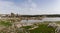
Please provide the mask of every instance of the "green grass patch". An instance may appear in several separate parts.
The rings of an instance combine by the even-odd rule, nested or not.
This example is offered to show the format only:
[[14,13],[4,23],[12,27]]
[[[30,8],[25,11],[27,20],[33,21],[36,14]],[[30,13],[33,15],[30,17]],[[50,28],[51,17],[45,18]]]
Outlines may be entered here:
[[55,29],[50,27],[47,27],[47,24],[42,24],[40,25],[39,26],[39,27],[35,29],[30,31],[32,33],[55,33]]
[[7,26],[11,26],[13,24],[11,22],[7,21],[0,21],[0,25]]
[[24,27],[20,27],[23,28],[28,29],[32,27],[30,26],[22,26]]
[[[50,27],[46,26],[49,24],[40,24],[38,25],[39,27],[33,30],[29,30],[30,32],[31,33],[55,33],[55,28]],[[23,27],[26,28],[31,28],[27,26],[28,27]]]

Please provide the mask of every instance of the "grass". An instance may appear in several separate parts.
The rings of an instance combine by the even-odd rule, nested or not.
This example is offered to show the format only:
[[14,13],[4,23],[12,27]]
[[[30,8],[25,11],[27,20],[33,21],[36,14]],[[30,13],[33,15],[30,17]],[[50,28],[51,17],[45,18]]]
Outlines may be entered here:
[[0,25],[4,26],[8,27],[6,26],[11,26],[12,24],[8,21],[0,21]]
[[[33,30],[30,30],[30,33],[55,33],[55,29],[51,27],[46,26],[49,24],[40,24],[38,25],[39,27]],[[28,26],[27,26],[24,28],[32,28]]]
[[24,27],[20,27],[23,28],[28,29],[32,27],[30,26],[22,26]]
[[[28,31],[31,33],[55,33],[55,28],[46,26],[49,25],[47,24],[51,22],[45,22],[43,23],[37,23],[31,26],[26,26],[20,27],[22,28],[26,28],[22,30],[25,31],[29,32]],[[0,25],[4,26],[8,27],[6,26],[11,26],[13,24],[11,22],[7,21],[0,21]],[[32,30],[28,30],[28,29],[33,27],[34,26],[38,26],[38,28]],[[18,33],[20,33],[20,30],[18,30]],[[59,22],[58,21],[58,23],[59,23]],[[20,28],[19,28],[19,29],[20,29]]]

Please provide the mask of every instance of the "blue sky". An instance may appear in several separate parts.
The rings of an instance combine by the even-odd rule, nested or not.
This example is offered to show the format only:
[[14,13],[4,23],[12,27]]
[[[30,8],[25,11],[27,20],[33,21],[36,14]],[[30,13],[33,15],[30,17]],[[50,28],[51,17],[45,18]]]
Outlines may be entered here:
[[33,15],[35,15],[40,14],[38,15],[43,14],[60,14],[60,0],[0,0],[0,13],[3,14],[10,14],[12,12],[18,14],[16,13],[20,14]]

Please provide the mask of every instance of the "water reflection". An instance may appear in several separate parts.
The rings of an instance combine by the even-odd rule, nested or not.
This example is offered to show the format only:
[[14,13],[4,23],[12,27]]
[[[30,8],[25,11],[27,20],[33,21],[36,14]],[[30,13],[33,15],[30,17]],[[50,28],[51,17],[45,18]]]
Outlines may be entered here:
[[47,17],[45,18],[41,19],[43,20],[23,20],[20,22],[28,22],[30,23],[33,22],[31,23],[35,22],[39,22],[50,21],[60,21],[60,17]]

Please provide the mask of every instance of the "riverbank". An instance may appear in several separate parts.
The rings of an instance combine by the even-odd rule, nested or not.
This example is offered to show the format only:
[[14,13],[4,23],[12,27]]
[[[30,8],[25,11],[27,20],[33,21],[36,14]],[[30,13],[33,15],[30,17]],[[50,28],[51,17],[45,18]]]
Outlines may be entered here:
[[[48,21],[42,22],[29,23],[27,23],[15,22],[3,21],[1,21],[0,25],[5,27],[1,29],[0,32],[0,33],[4,32],[5,33],[13,33],[11,32],[15,33],[19,33],[17,32],[22,33],[24,32],[25,33],[27,32],[32,33],[55,33],[55,28],[49,27],[48,26],[49,23],[55,23],[60,24],[60,21],[54,22],[49,21],[48,23]],[[7,26],[8,27],[6,27],[4,26]]]

